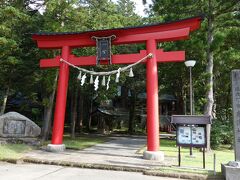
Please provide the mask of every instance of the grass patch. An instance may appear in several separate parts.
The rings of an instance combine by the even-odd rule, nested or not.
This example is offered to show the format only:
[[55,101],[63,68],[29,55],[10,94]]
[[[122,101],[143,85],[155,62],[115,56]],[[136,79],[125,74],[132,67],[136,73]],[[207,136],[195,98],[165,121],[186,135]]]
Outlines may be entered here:
[[[182,147],[181,150],[181,167],[182,168],[178,168],[178,147],[176,146],[176,142],[175,140],[165,139],[161,139],[160,142],[160,150],[164,152],[165,156],[165,160],[170,166],[171,164],[171,168],[170,168],[172,172],[179,170],[182,171],[185,167],[189,173],[189,168],[193,168],[193,171],[196,172],[203,167],[203,153],[199,151],[201,150],[198,148],[193,148],[193,152],[194,158],[190,157],[189,156],[189,148]],[[205,157],[206,169],[209,170],[213,171],[213,160],[214,152],[216,155],[216,170],[217,172],[221,172],[221,163],[225,164],[232,160],[234,160],[234,151],[229,149],[229,146],[225,145],[218,148],[220,149],[212,150],[211,152],[205,153]],[[146,150],[146,146],[139,151],[137,153],[141,154]],[[209,171],[203,170],[203,172],[207,172]],[[167,169],[162,169],[165,170]]]
[[66,148],[77,149],[82,149],[93,146],[100,143],[103,143],[109,139],[105,137],[90,137],[92,136],[86,137],[77,137],[73,139],[70,138],[70,136],[64,136],[63,144],[64,143],[66,147]]
[[177,167],[171,166],[173,167],[162,167],[157,169],[146,171],[143,173],[147,175],[162,176],[167,176],[182,179],[215,179],[215,180],[219,179],[223,180],[224,179],[221,173],[219,172],[217,172],[215,176],[212,171],[210,171],[203,169],[193,169]]
[[[24,154],[25,153],[34,149],[36,148],[23,143],[21,144],[6,144],[0,145],[0,160],[17,160],[21,158]],[[102,143],[108,140],[108,138],[106,137],[91,137],[93,136],[85,137],[77,137],[73,139],[71,139],[69,135],[65,135],[64,138],[63,142],[66,146],[67,148],[74,149],[78,149],[78,150],[86,148],[97,144]],[[45,145],[46,145],[50,143],[50,141],[47,141],[42,144]]]
[[[213,155],[215,152],[216,156],[216,171],[219,172],[221,171],[221,163],[226,163],[230,161],[230,160],[234,160],[234,151],[230,150],[226,147],[221,147],[220,149],[214,150],[205,154],[206,158],[205,157],[206,163],[206,169],[213,170]],[[182,156],[181,162],[181,166],[186,166],[191,167],[202,168],[203,159],[203,155],[199,148],[193,148],[193,154],[196,158],[189,157],[189,148],[183,148],[182,146],[181,151],[181,158]],[[165,153],[166,159],[171,158],[173,159],[173,165],[178,165],[178,147],[176,146],[176,142],[175,140],[171,140],[161,139],[161,145],[160,149]]]
[[[93,146],[97,144],[107,142],[105,141],[110,140],[106,137],[100,136],[81,136],[73,138],[70,137],[70,135],[64,135],[63,140],[63,144],[65,144],[66,148],[70,149],[74,149],[79,150]],[[43,145],[46,145],[52,143],[49,141],[45,141]]]
[[171,173],[191,173],[196,174],[209,175],[209,172],[207,170],[195,169],[186,169],[174,167],[160,167],[162,168],[158,169],[160,172]]
[[0,145],[0,160],[4,160],[8,159],[15,160],[20,159],[24,153],[33,149],[31,146],[24,144],[6,144],[4,145]]

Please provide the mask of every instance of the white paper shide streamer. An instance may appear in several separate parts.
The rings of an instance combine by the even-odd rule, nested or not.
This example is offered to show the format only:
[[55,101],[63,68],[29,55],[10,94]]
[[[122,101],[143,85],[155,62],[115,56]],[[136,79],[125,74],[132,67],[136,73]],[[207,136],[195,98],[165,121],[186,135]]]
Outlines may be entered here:
[[118,83],[119,81],[121,69],[120,67],[117,72],[115,82]]
[[129,77],[134,77],[133,71],[132,68],[130,68]]
[[83,86],[85,82],[86,78],[86,73],[82,76],[81,81],[81,86]]
[[94,83],[93,79],[93,75],[91,75],[90,78],[90,84],[93,84]]
[[81,80],[82,76],[82,72],[80,71],[78,76],[77,79],[80,80]]
[[97,76],[94,82],[94,90],[96,91],[99,87],[99,76]]
[[105,86],[106,85],[106,81],[105,76],[103,76],[102,81],[102,86]]
[[106,89],[108,90],[109,89],[109,85],[111,78],[111,76],[108,76],[107,85]]

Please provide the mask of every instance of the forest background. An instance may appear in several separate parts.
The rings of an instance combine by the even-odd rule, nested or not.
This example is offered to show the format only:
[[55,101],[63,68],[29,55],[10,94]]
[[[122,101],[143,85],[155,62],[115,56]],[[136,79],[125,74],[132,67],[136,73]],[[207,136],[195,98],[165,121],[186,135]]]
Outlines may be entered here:
[[[51,129],[51,125],[54,107],[58,73],[58,69],[39,69],[39,59],[53,57],[60,53],[59,51],[45,51],[39,50],[31,38],[31,33],[38,32],[77,32],[142,25],[174,21],[200,15],[204,17],[201,28],[192,34],[190,40],[162,43],[158,43],[158,48],[162,48],[166,51],[177,50],[186,50],[186,59],[195,59],[197,62],[193,70],[194,102],[194,113],[210,115],[213,120],[212,128],[208,126],[208,131],[211,132],[211,143],[213,148],[221,144],[233,144],[233,125],[231,91],[231,70],[240,68],[240,4],[238,0],[171,0],[153,0],[151,6],[145,11],[146,16],[142,17],[135,13],[135,4],[130,0],[120,0],[116,1],[106,0],[2,0],[0,6],[0,109],[2,114],[14,109],[32,119],[41,125],[44,139],[48,139]],[[90,84],[81,87],[77,79],[78,71],[71,69],[68,94],[66,123],[71,125],[72,137],[77,132],[88,130],[90,111],[93,100],[99,103],[104,100],[113,99],[117,94],[117,87],[120,85],[131,91],[131,97],[127,97],[132,105],[129,107],[130,115],[127,124],[128,132],[133,133],[137,131],[135,116],[136,100],[137,95],[145,91],[145,67],[141,65],[134,69],[134,80],[125,76],[121,77],[119,84],[112,83],[108,91],[104,88],[100,88],[96,93]],[[158,64],[159,84],[159,94],[169,94],[174,95],[183,114],[189,114],[189,71],[183,63]],[[123,45],[112,48],[113,53],[135,53],[142,49],[145,49],[145,45]],[[81,56],[96,55],[96,48],[74,49],[74,54]],[[97,71],[106,70],[106,67],[88,67]],[[107,70],[116,69],[116,66],[109,66]],[[40,14],[39,9],[44,9]]]

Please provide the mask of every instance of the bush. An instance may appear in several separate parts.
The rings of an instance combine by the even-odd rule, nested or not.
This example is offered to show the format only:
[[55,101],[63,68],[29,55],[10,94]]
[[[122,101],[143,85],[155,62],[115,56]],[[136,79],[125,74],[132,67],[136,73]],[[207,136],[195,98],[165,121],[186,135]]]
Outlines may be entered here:
[[213,121],[211,133],[211,148],[214,149],[218,148],[219,146],[224,144],[228,144],[232,145],[233,143],[234,138],[233,131],[233,126],[232,121],[220,121],[216,119],[214,120]]

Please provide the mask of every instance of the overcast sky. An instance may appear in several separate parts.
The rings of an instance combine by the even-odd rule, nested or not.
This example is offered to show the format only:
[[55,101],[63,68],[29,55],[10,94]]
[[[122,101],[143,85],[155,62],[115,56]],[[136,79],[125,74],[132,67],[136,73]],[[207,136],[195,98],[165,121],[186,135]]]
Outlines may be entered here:
[[[144,9],[148,7],[148,5],[152,3],[152,0],[146,0],[147,4],[144,6],[142,2],[142,0],[130,0],[134,2],[136,6],[135,8],[135,12],[141,16],[143,17],[147,15],[144,13]],[[43,13],[44,12],[44,8],[42,8],[41,10],[40,8],[40,13]],[[112,0],[113,2],[117,2],[117,0]],[[32,7],[34,7],[33,4]]]
[[[136,13],[144,17],[145,16],[146,16],[144,13],[144,7],[145,9],[144,5],[142,3],[142,0],[131,0],[136,3]],[[147,0],[147,4],[148,3],[147,5],[145,5],[147,8],[149,3],[153,2],[151,0]]]
[[[130,0],[133,1],[136,5],[136,7],[135,12],[141,16],[143,17],[147,15],[144,14],[144,7],[145,9],[144,5],[142,3],[142,0]],[[147,7],[148,7],[148,3],[149,4],[153,1],[151,0],[147,0],[147,5],[145,5]],[[117,2],[117,0],[113,0],[113,2]]]

